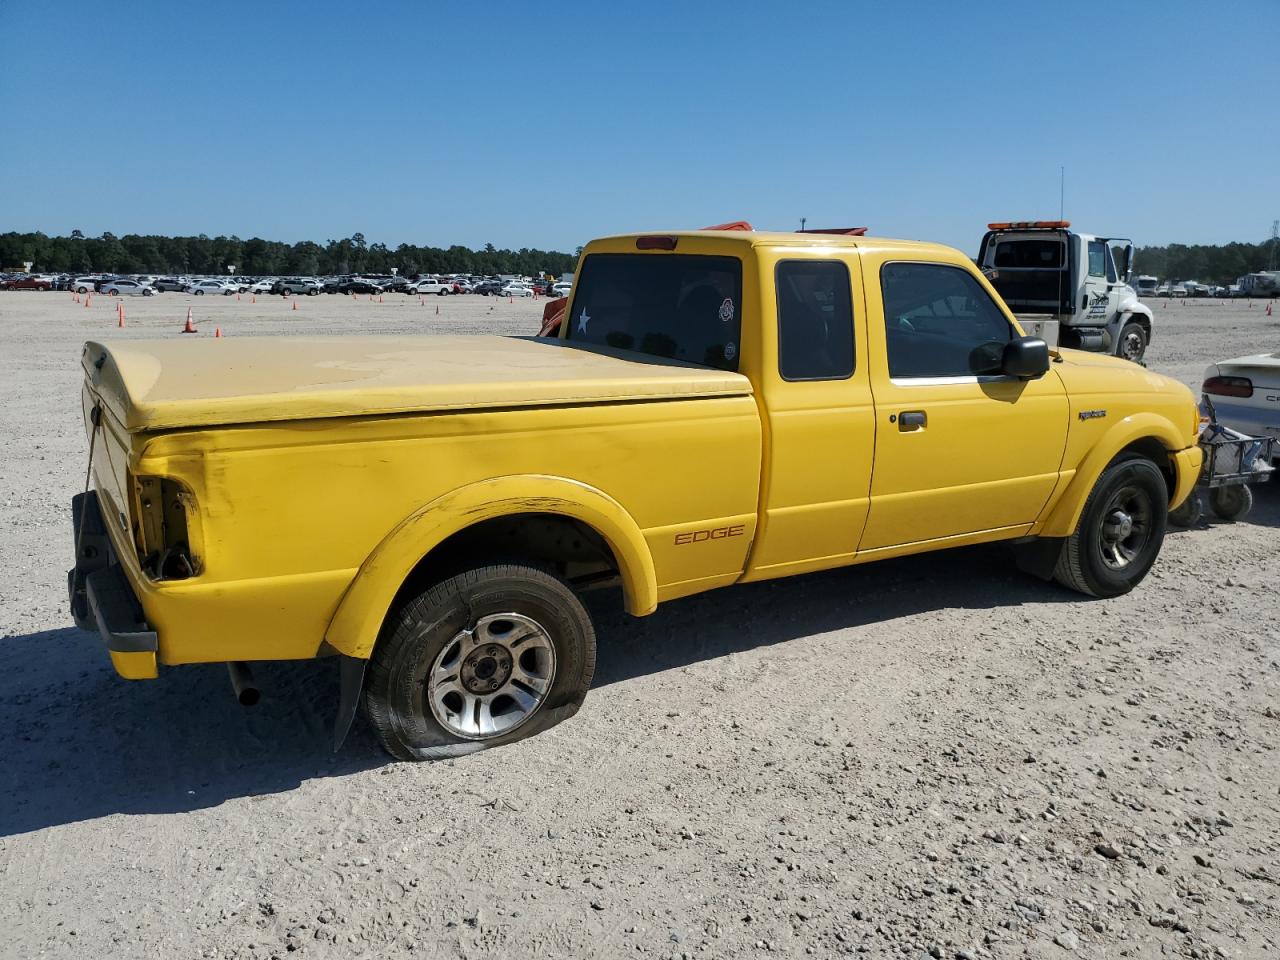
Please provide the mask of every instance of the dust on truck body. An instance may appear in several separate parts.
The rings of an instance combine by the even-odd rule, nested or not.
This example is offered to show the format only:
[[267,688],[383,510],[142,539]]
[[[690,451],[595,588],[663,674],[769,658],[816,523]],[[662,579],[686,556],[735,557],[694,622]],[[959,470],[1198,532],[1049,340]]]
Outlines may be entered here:
[[1133,284],[1134,248],[1130,240],[1095,236],[1070,230],[1070,221],[992,222],[982,240],[976,262],[1008,306],[1030,329],[1062,346],[1114,355],[1140,362],[1152,337],[1152,311],[1141,302]]
[[947,246],[855,236],[695,231],[606,237],[585,247],[558,338],[461,336],[201,339],[85,344],[83,402],[94,488],[75,500],[77,560],[68,582],[76,622],[101,633],[117,671],[126,678],[155,678],[160,665],[226,661],[242,685],[248,661],[337,656],[342,679],[338,739],[359,702],[386,750],[403,759],[448,757],[522,738],[573,715],[590,687],[597,641],[581,593],[616,586],[625,610],[642,617],[666,601],[721,587],[966,544],[1010,540],[1023,567],[1092,596],[1131,590],[1157,558],[1168,508],[1184,500],[1199,473],[1198,412],[1188,388],[1125,361],[1057,348],[1028,336],[972,261]]

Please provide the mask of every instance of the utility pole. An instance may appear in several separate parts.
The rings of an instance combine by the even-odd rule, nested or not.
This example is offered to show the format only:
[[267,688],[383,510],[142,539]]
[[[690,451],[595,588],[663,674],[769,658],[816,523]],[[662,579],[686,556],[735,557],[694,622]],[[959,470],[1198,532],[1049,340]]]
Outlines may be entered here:
[[802,217],[801,220],[801,232],[805,232],[805,225],[808,218]]
[[1272,231],[1270,241],[1270,257],[1268,271],[1277,271],[1277,249],[1280,244],[1280,220],[1273,220]]

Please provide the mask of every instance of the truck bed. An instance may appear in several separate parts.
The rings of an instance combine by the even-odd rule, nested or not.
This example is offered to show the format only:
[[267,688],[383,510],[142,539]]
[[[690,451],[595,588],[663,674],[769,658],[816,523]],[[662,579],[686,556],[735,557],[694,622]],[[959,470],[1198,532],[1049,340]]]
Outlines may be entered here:
[[552,340],[490,336],[367,336],[316,338],[201,338],[85,344],[82,360],[89,387],[128,433],[201,426],[402,413],[750,395],[751,381],[739,374],[607,348],[581,347]]

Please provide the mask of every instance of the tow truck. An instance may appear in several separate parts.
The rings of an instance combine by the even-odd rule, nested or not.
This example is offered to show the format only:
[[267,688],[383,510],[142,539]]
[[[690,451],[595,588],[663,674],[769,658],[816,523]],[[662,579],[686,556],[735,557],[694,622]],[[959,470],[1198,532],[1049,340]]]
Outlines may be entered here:
[[1096,236],[1072,231],[1070,220],[991,222],[982,240],[976,262],[1030,336],[1038,336],[1051,345],[1111,354],[1140,364],[1152,335],[1152,311],[1140,302],[1138,292],[1130,285],[1134,264],[1134,248],[1131,240]]

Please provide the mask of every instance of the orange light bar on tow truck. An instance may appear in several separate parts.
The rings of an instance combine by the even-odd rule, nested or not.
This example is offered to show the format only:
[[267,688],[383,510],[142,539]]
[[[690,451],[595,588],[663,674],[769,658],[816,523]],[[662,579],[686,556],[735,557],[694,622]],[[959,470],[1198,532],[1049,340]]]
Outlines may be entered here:
[[1034,221],[1000,222],[988,223],[988,230],[1024,229],[1065,229],[1071,226],[1070,221],[1061,220],[1057,221]]

